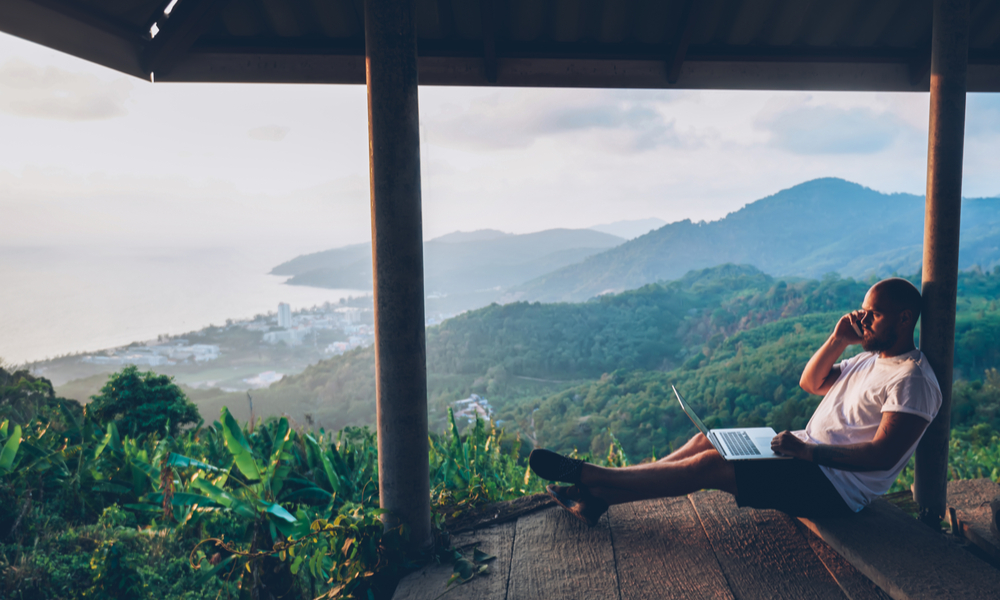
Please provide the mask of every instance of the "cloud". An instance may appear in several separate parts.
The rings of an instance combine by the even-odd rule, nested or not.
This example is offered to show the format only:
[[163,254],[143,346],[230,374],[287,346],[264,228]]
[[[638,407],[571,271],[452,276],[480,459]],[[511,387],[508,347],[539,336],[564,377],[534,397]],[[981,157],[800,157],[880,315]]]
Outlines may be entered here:
[[290,127],[275,125],[266,125],[250,129],[247,135],[252,139],[262,141],[278,142],[284,139],[290,130]]
[[992,93],[974,93],[967,96],[966,129],[966,135],[971,138],[982,138],[991,137],[1000,131],[1000,97]]
[[125,106],[133,85],[123,78],[107,82],[93,75],[74,73],[54,66],[40,67],[19,59],[11,59],[0,66],[0,111],[24,117],[73,121],[100,120],[124,116],[128,112]]
[[850,108],[840,108],[829,106],[794,106],[759,118],[755,123],[756,127],[771,134],[770,145],[797,154],[807,155],[828,154],[873,154],[886,149],[908,126],[889,113],[878,113],[869,108],[858,107]]
[[666,120],[659,109],[664,100],[627,92],[594,94],[574,90],[574,94],[560,94],[547,89],[545,95],[527,91],[514,97],[498,94],[473,100],[465,111],[451,106],[446,114],[427,117],[425,123],[435,142],[481,150],[521,149],[529,147],[541,138],[595,133],[615,138],[610,144],[628,152],[639,152],[663,146],[688,147],[697,141],[694,136],[681,136],[676,130],[674,122]]

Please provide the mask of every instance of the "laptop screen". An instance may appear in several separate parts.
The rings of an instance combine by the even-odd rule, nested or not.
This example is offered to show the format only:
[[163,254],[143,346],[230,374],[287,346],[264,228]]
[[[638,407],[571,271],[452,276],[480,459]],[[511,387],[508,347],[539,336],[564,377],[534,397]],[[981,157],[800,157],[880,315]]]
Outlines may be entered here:
[[705,436],[709,436],[709,430],[691,409],[690,409],[674,386],[672,385],[672,389],[680,404],[682,409],[692,421],[695,425]]

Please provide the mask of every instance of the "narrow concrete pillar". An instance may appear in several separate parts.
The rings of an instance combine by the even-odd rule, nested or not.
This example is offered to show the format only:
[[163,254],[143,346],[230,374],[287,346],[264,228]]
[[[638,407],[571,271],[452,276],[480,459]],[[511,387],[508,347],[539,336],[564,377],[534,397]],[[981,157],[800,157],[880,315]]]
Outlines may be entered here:
[[921,519],[930,526],[938,527],[946,508],[948,445],[950,433],[951,393],[952,387],[964,138],[969,27],[969,0],[934,0],[930,94],[930,116],[922,280],[923,303],[920,332],[920,346],[934,370],[943,392],[943,404],[937,418],[929,426],[916,452],[915,498],[919,506]]
[[393,514],[385,519],[387,527],[401,521],[409,526],[412,547],[421,548],[431,545],[428,450],[421,197],[419,152],[417,47],[413,0],[365,0],[366,70],[367,74],[375,314],[375,336],[380,503]]

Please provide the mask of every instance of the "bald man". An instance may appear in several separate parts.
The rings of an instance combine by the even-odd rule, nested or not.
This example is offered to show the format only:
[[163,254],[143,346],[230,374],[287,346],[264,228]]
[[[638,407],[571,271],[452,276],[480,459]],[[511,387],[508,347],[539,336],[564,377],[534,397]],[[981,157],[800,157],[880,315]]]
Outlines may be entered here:
[[[779,510],[795,516],[811,517],[848,515],[864,508],[873,498],[885,493],[905,466],[928,425],[938,413],[942,400],[940,388],[924,354],[914,347],[913,333],[921,308],[920,292],[907,280],[896,278],[880,281],[867,292],[860,310],[843,315],[826,341],[809,360],[799,381],[803,391],[825,396],[804,430],[780,432],[772,441],[772,449],[794,460],[726,461],[700,432],[680,449],[657,462],[621,468],[603,468],[542,449],[534,450],[528,460],[533,471],[544,479],[574,484],[570,486],[549,485],[547,489],[560,505],[585,522],[593,526],[610,505],[660,497],[679,496],[710,487],[734,494],[738,505]],[[836,362],[846,349],[860,343],[864,351],[855,357]]]

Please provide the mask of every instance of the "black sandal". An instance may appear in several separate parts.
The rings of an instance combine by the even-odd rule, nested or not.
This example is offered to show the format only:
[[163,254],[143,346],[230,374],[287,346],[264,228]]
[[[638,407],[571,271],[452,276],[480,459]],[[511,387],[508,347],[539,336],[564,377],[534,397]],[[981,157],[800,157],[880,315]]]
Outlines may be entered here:
[[592,495],[584,488],[577,486],[568,486],[548,485],[545,490],[558,504],[576,518],[592,527],[598,523],[600,518],[609,508],[609,504],[605,501]]
[[536,475],[547,480],[575,484],[579,484],[584,461],[563,456],[557,453],[544,449],[534,449],[529,456],[529,466]]

